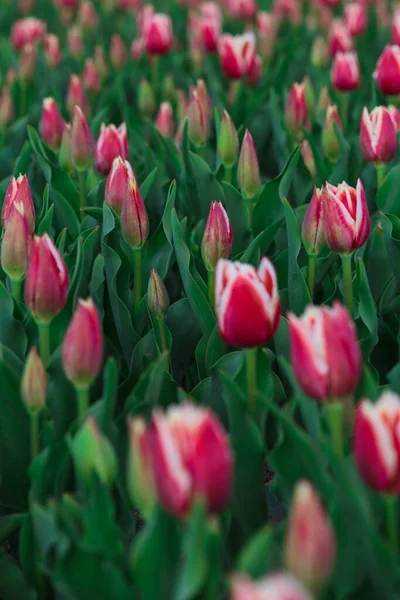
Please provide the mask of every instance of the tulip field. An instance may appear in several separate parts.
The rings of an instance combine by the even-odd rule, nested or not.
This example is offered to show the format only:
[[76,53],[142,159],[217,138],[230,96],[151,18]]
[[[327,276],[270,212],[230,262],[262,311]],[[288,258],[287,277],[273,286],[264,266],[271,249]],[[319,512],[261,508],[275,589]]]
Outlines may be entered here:
[[0,600],[400,600],[400,4],[387,0],[161,0],[146,4],[144,0],[1,0],[0,17]]

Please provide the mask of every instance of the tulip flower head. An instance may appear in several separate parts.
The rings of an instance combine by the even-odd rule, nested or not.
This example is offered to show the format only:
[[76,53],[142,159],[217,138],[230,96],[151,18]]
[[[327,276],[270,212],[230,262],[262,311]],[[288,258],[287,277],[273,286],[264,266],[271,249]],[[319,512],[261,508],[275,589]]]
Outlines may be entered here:
[[149,312],[155,319],[160,320],[164,319],[170,304],[167,290],[162,280],[156,270],[152,269],[149,280],[147,300]]
[[174,125],[173,110],[170,102],[163,102],[161,104],[155,120],[155,125],[156,129],[160,132],[163,137],[172,138],[174,134]]
[[93,140],[87,121],[83,112],[79,106],[75,106],[73,110],[70,138],[69,142],[70,148],[70,154],[72,162],[76,170],[81,171],[86,169],[89,167],[93,153]]
[[46,399],[48,382],[46,372],[37,350],[34,346],[29,353],[23,372],[21,387],[21,394],[25,404],[30,412],[36,412],[41,410],[46,404]]
[[342,124],[340,119],[338,110],[336,105],[329,105],[327,108],[322,136],[322,144],[325,156],[331,161],[335,162],[338,158],[340,153],[340,147],[335,125],[335,123],[337,127],[342,133]]
[[236,162],[238,156],[239,144],[238,135],[234,124],[226,110],[223,110],[220,128],[218,136],[218,153],[221,159],[222,165],[226,168],[232,168]]
[[314,186],[314,191],[303,220],[302,231],[302,238],[303,244],[308,254],[313,254],[318,255],[321,251],[325,243],[325,239],[323,225],[322,211],[321,190],[315,187]]
[[365,6],[359,2],[351,2],[346,5],[344,12],[344,19],[347,26],[352,36],[355,37],[361,36],[365,32],[367,25],[367,11]]
[[105,126],[103,122],[99,137],[96,143],[95,152],[95,160],[97,170],[104,175],[108,175],[112,167],[114,159],[119,156],[124,160],[126,160],[128,156],[128,148],[126,124],[122,123],[118,128],[114,125]]
[[245,575],[235,575],[232,579],[229,600],[313,600],[310,595],[300,582],[291,575],[286,573],[277,573],[253,582]]
[[22,205],[22,211],[19,207],[19,212],[24,214],[25,217],[29,226],[29,230],[33,233],[35,226],[35,211],[28,179],[26,175],[20,175],[17,179],[13,176],[12,177],[6,192],[5,198],[3,203],[1,216],[3,229],[7,229],[7,224],[11,217],[17,205]]
[[340,92],[349,92],[355,90],[360,85],[360,68],[357,54],[354,52],[339,52],[335,55],[331,72],[331,81],[334,89]]
[[384,164],[391,161],[395,156],[397,149],[397,132],[395,124],[389,111],[386,107],[381,106],[374,108],[369,114],[366,107],[364,107],[361,120],[360,135],[360,143],[362,154],[368,162],[372,162],[376,164]]
[[306,96],[306,90],[307,82],[303,81],[302,83],[294,83],[289,92],[286,102],[284,116],[285,122],[290,132],[297,136],[300,140],[303,138],[302,126],[309,130],[310,126],[310,120],[309,109]]
[[168,15],[160,13],[157,13],[144,20],[143,24],[142,37],[144,41],[144,46],[147,52],[151,55],[162,55],[166,54],[171,50],[173,42],[173,36],[172,21]]
[[227,34],[221,35],[218,50],[222,69],[225,75],[230,79],[241,79],[247,75],[251,67],[256,52],[255,43],[255,37],[253,33],[244,33],[246,34],[234,36]]
[[334,20],[331,26],[329,34],[329,42],[328,40],[330,56],[334,57],[338,52],[346,53],[352,50],[353,46],[353,41],[349,30],[346,23],[340,20]]
[[252,136],[248,130],[246,129],[241,148],[238,164],[237,177],[240,190],[244,197],[249,200],[253,199],[260,187],[260,176],[258,159]]
[[25,276],[31,251],[32,237],[28,222],[24,210],[24,206],[22,202],[15,202],[6,223],[6,227],[1,242],[1,266],[12,282],[21,281]]
[[122,209],[122,205],[126,194],[127,194],[129,180],[134,180],[134,175],[133,170],[129,162],[119,156],[113,160],[112,167],[107,178],[105,194],[105,200],[107,204],[113,208],[118,215],[120,215]]
[[211,205],[205,230],[202,241],[201,249],[203,261],[207,269],[214,271],[218,262],[222,258],[229,258],[231,251],[233,239],[232,227],[227,214],[222,204],[218,202],[214,201]]
[[58,150],[60,146],[64,129],[64,122],[54,98],[45,98],[43,101],[40,125],[40,131],[43,141],[54,150]]
[[383,51],[378,61],[374,75],[378,87],[382,94],[392,96],[396,96],[400,94],[400,47],[395,45],[387,45]]
[[121,229],[125,240],[132,249],[137,249],[142,248],[146,241],[149,233],[149,221],[147,211],[135,178],[128,180],[127,191],[123,201],[121,213]]

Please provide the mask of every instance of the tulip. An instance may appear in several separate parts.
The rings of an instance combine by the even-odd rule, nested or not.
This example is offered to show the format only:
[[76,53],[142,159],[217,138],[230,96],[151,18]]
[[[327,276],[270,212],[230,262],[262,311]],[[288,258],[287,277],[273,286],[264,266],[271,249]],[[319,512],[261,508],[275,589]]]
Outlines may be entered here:
[[152,269],[149,280],[148,289],[148,295],[147,299],[149,312],[156,320],[162,320],[165,318],[169,305],[169,295],[163,282],[155,269]]
[[134,175],[133,170],[130,164],[126,159],[125,161],[119,156],[114,160],[106,182],[105,199],[106,203],[113,208],[118,215],[120,216],[124,199],[127,193],[129,180],[134,180]]
[[90,485],[94,472],[102,483],[110,486],[115,481],[117,474],[117,462],[115,452],[111,444],[99,429],[96,419],[90,415],[86,420],[77,433],[71,443],[71,451],[76,471],[82,482],[86,485]]
[[[231,251],[233,239],[233,234],[231,224],[222,203],[214,201],[211,205],[201,245],[201,250],[203,261],[208,271],[214,272],[219,260],[229,258]],[[214,288],[212,285],[212,292],[214,292]]]
[[131,48],[131,55],[132,59],[136,62],[139,61],[142,55],[144,47],[143,46],[143,41],[141,38],[137,38],[132,41]]
[[122,123],[118,128],[114,125],[105,126],[103,123],[101,127],[100,135],[97,141],[95,149],[95,157],[96,167],[99,172],[106,175],[110,172],[114,159],[120,156],[123,160],[127,159],[128,153],[128,148],[126,124]]
[[145,420],[141,417],[128,418],[129,450],[129,454],[127,464],[127,485],[130,498],[132,503],[139,508],[141,514],[146,518],[150,517],[156,504],[157,495],[150,455],[149,438],[148,432]]
[[326,111],[328,107],[332,104],[329,94],[328,88],[326,87],[322,87],[319,96],[316,109],[317,114],[320,114]]
[[[323,226],[321,193],[321,189],[314,187],[314,191],[303,220],[302,229],[302,242],[309,256],[317,256],[321,251],[325,242],[325,238]],[[312,275],[312,285],[309,285],[310,292],[313,290],[313,277]]]
[[139,112],[143,118],[151,118],[156,108],[156,101],[153,89],[149,82],[145,79],[141,79],[138,89],[138,96],[137,101]]
[[35,227],[35,209],[33,203],[29,182],[26,175],[20,175],[16,180],[13,175],[6,192],[2,208],[2,225],[5,230],[6,228],[14,210],[18,205],[22,205],[23,210],[19,209],[24,215],[27,221],[30,231],[33,232]]
[[227,5],[227,12],[231,18],[246,21],[252,21],[256,14],[257,10],[257,6],[255,0],[228,0]]
[[246,33],[246,34],[234,36],[227,34],[221,35],[218,50],[222,69],[225,75],[230,79],[242,79],[247,75],[252,63],[255,53],[255,38],[253,33]]
[[127,58],[127,50],[124,42],[119,34],[114,34],[111,39],[110,52],[110,59],[111,63],[115,70],[121,70],[124,66],[126,62]]
[[14,108],[13,101],[11,95],[9,86],[5,85],[1,90],[0,99],[0,129],[8,126],[14,117]]
[[75,106],[79,106],[87,118],[89,118],[91,110],[90,105],[87,98],[83,88],[82,83],[80,79],[77,75],[72,74],[70,77],[68,89],[67,93],[66,104],[69,114],[72,116]]
[[79,27],[73,25],[68,31],[68,48],[71,55],[75,58],[79,58],[83,55],[84,49],[84,44],[83,40],[82,33]]
[[170,102],[163,102],[161,104],[155,120],[155,128],[160,132],[162,136],[168,138],[172,138],[174,134],[174,125],[173,110]]
[[400,109],[393,105],[388,105],[387,109],[391,117],[395,127],[396,132],[397,134],[400,130]]
[[[200,19],[199,26],[200,37],[202,46],[205,52],[210,53],[215,53],[218,49],[218,44],[221,33],[222,21],[218,5],[215,5],[217,10],[217,14],[212,16],[204,16]],[[203,3],[203,8],[205,4],[215,4],[210,2],[208,3]]]
[[89,31],[95,30],[98,25],[98,15],[94,6],[91,1],[86,0],[81,3],[79,8],[78,19],[78,23],[80,27],[84,30]]
[[64,122],[54,98],[45,98],[43,101],[40,125],[40,131],[43,141],[54,150],[58,150],[60,148],[64,127]]
[[315,179],[316,175],[316,167],[314,155],[308,140],[304,139],[301,145],[301,154],[305,165],[312,179]]
[[32,17],[28,17],[14,22],[11,31],[11,42],[15,50],[20,51],[25,45],[34,43],[36,41],[41,41],[44,37],[46,33],[46,25],[42,20]]
[[197,93],[201,102],[205,108],[206,113],[209,119],[213,118],[214,107],[204,79],[197,79],[196,86],[195,90]]
[[325,118],[324,128],[322,134],[322,145],[325,156],[332,162],[336,162],[340,154],[340,147],[339,140],[336,133],[335,126],[342,132],[343,130],[336,104],[332,106],[328,106]]
[[329,34],[329,40],[328,40],[330,56],[334,57],[338,52],[342,53],[346,53],[350,52],[353,48],[353,43],[351,35],[346,23],[340,20],[334,20],[331,27]]
[[95,48],[95,56],[94,60],[97,71],[102,80],[103,79],[104,79],[107,74],[108,70],[108,67],[104,51],[104,49],[101,45],[97,45]]
[[278,19],[273,14],[266,12],[258,12],[257,17],[257,30],[258,46],[260,54],[265,64],[269,64],[274,56],[277,36],[278,33],[279,23]]
[[284,573],[277,573],[253,582],[245,575],[237,575],[232,578],[231,587],[230,600],[312,600],[312,598],[303,586],[291,575]]
[[147,212],[138,187],[135,178],[128,179],[128,185],[127,192],[123,201],[121,215],[121,229],[125,240],[132,249],[138,249],[143,247],[147,239],[149,231],[149,222]]
[[31,247],[32,238],[27,218],[24,211],[24,205],[20,202],[14,202],[13,208],[7,220],[6,225],[1,244],[1,264],[3,271],[7,274],[11,281],[13,295],[18,303],[20,299],[20,283],[25,276],[28,265]]
[[347,53],[338,52],[334,58],[331,74],[331,81],[334,89],[340,92],[347,92],[355,90],[360,85],[360,70],[358,58],[356,52],[345,52]]
[[395,125],[389,111],[386,107],[381,106],[374,108],[369,114],[366,107],[364,107],[361,120],[360,133],[360,144],[362,153],[367,161],[380,164],[390,162],[395,156],[397,149],[397,133]]
[[323,68],[327,66],[329,61],[329,49],[324,37],[318,36],[314,41],[311,52],[311,61],[312,65],[318,68]]
[[70,147],[71,158],[74,166],[78,171],[85,171],[90,165],[91,158],[93,153],[93,140],[84,114],[79,106],[75,106],[73,110],[73,115],[71,128]]
[[366,9],[364,5],[358,2],[352,2],[347,4],[344,10],[344,19],[345,23],[349,30],[351,35],[355,37],[361,36],[365,31],[367,26],[367,14]]
[[253,139],[249,131],[246,129],[241,148],[238,164],[238,169],[237,174],[239,187],[241,192],[248,202],[250,208],[250,204],[260,187],[260,180],[259,167],[257,155],[254,145]]
[[47,34],[44,41],[44,53],[46,60],[48,66],[53,69],[61,62],[61,53],[59,39],[56,35],[52,34]]
[[301,481],[296,484],[293,496],[285,542],[285,565],[288,571],[301,581],[306,587],[316,594],[320,592],[331,576],[335,564],[336,546],[336,539],[332,524],[322,505],[317,492],[309,482]]
[[82,77],[83,84],[86,90],[94,94],[100,93],[101,85],[101,81],[100,76],[97,70],[94,60],[88,57],[85,61]]
[[302,130],[302,126],[310,130],[310,117],[307,100],[306,99],[306,82],[299,83],[294,83],[290,90],[286,102],[284,116],[286,125],[291,133],[300,140],[304,137]]
[[262,61],[261,56],[257,54],[253,56],[253,59],[249,67],[246,77],[246,81],[249,86],[253,87],[257,85],[260,81],[262,73]]
[[297,27],[301,24],[302,20],[302,11],[301,6],[298,0],[277,0],[274,2],[273,15],[280,21],[289,21],[293,26]]
[[397,46],[393,46],[387,45],[385,48],[378,61],[374,75],[378,87],[382,94],[392,96],[400,95],[400,48]]
[[217,145],[218,153],[225,170],[225,179],[230,183],[231,175],[231,170],[237,161],[239,149],[239,144],[238,135],[234,124],[226,110],[223,110]]
[[197,90],[193,90],[191,96],[191,100],[188,109],[188,133],[190,142],[197,148],[203,147],[206,143],[208,139],[210,130],[210,121],[207,112],[207,107],[205,103]]
[[36,347],[33,347],[29,353],[24,369],[22,378],[21,391],[22,398],[29,412],[38,412],[46,405],[46,399],[48,382],[46,373],[42,362],[37,351]]
[[168,15],[160,13],[152,14],[151,17],[145,21],[142,34],[146,51],[151,55],[162,55],[166,54],[171,50],[173,41],[173,36],[172,21]]
[[[26,85],[31,82],[34,76],[36,68],[37,58],[37,49],[35,45],[31,44],[28,44],[23,47],[20,55],[19,72],[19,77],[22,86],[26,89]],[[26,99],[24,98],[21,102],[22,106],[21,111],[24,115],[26,107],[24,103]]]

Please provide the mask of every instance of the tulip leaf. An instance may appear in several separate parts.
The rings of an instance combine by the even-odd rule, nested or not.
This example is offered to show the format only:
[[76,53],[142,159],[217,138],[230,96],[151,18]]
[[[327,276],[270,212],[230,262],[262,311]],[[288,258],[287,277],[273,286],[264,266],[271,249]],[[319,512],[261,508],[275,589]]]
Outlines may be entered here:
[[378,341],[378,319],[376,306],[373,299],[368,280],[363,259],[359,257],[356,262],[356,286],[358,291],[359,305],[359,311],[360,317],[363,323],[367,328],[368,334],[363,336],[359,335],[361,348],[363,353],[364,359],[368,360],[373,349]]

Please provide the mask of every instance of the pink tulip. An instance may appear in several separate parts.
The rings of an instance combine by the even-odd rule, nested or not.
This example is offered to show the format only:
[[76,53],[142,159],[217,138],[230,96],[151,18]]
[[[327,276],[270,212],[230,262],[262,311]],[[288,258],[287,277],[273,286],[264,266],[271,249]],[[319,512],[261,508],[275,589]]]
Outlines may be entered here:
[[107,176],[113,164],[114,159],[120,156],[123,160],[127,159],[128,153],[126,124],[122,123],[118,128],[114,125],[105,126],[103,123],[101,127],[100,135],[96,143],[95,152],[95,157],[96,167],[99,172]]
[[392,96],[400,95],[400,48],[397,46],[393,46],[387,45],[385,48],[378,61],[374,75],[378,87],[382,94]]
[[374,108],[369,114],[366,107],[364,107],[361,120],[360,133],[360,143],[362,154],[368,162],[379,163],[386,163],[391,161],[395,156],[397,149],[397,131],[391,115],[389,111],[386,107],[381,106]]
[[354,52],[345,52],[347,53],[338,52],[334,58],[331,74],[331,81],[335,90],[342,92],[347,92],[355,90],[360,85],[360,68],[357,54]]
[[142,34],[144,42],[144,46],[147,52],[152,55],[161,55],[166,54],[171,50],[173,42],[173,36],[172,21],[168,15],[160,13],[156,13],[146,20],[144,22]]
[[219,42],[219,54],[222,70],[229,79],[241,79],[247,75],[252,64],[255,54],[255,37],[251,32],[246,34],[234,36],[227,34],[222,35]]
[[312,600],[312,598],[300,582],[290,575],[285,573],[278,573],[260,579],[255,582],[251,581],[245,574],[237,575],[232,578],[230,595],[229,600]]

